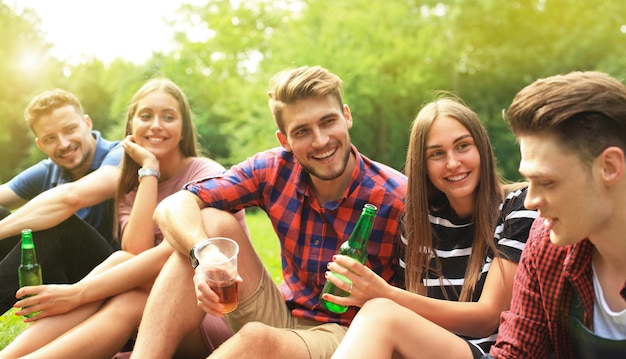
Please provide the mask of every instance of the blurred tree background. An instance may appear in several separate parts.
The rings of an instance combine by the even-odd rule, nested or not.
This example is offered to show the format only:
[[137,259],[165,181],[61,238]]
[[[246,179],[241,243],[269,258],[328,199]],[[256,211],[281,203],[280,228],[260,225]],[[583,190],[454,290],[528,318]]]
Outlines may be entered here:
[[95,127],[111,139],[121,139],[126,107],[131,96],[146,79],[159,75],[169,77],[180,85],[189,97],[205,154],[227,165],[236,163],[256,152],[277,145],[274,135],[275,127],[268,109],[266,91],[269,78],[282,68],[303,65],[322,65],[344,79],[345,101],[350,105],[355,121],[351,134],[356,147],[370,157],[403,171],[410,124],[422,105],[438,91],[449,91],[459,96],[478,113],[489,131],[503,177],[513,180],[518,179],[518,147],[501,115],[517,91],[537,78],[577,70],[600,70],[623,80],[626,74],[626,4],[621,0],[451,0],[444,1],[392,0],[379,2],[367,0],[244,0],[207,0],[203,6],[192,6],[183,0],[171,27],[176,39],[176,47],[168,53],[155,53],[142,65],[118,59],[106,65],[94,57],[77,64],[64,63],[48,55],[52,44],[46,43],[36,11],[29,8],[19,12],[0,0],[0,78],[4,81],[0,91],[0,181],[4,182],[41,157],[23,120],[23,111],[30,98],[42,91],[61,86],[80,98]]

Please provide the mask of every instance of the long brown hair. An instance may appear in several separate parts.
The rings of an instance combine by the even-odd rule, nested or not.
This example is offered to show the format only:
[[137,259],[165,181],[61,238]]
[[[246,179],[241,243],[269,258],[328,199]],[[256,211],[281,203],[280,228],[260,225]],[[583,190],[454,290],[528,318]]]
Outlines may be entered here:
[[[443,97],[427,104],[421,109],[412,125],[405,169],[408,180],[406,204],[405,235],[408,240],[406,258],[406,285],[408,290],[425,295],[425,290],[421,283],[427,272],[434,272],[441,278],[440,265],[433,246],[433,235],[429,218],[430,211],[448,205],[448,198],[432,184],[428,177],[426,165],[426,149],[428,133],[434,121],[441,115],[447,115],[456,119],[469,131],[475,142],[480,156],[480,181],[476,187],[474,209],[472,214],[473,232],[472,251],[466,271],[464,283],[459,297],[459,301],[470,301],[480,274],[485,256],[489,250],[498,255],[493,239],[493,235],[499,214],[499,206],[503,198],[502,182],[497,170],[491,144],[486,131],[476,114],[459,100],[448,97]],[[430,261],[431,255],[435,256],[435,268],[431,268]]]
[[[197,157],[200,153],[196,129],[192,119],[192,112],[187,98],[183,91],[171,80],[164,78],[154,78],[149,80],[135,93],[131,99],[127,112],[124,138],[132,133],[132,121],[136,113],[139,101],[149,94],[158,91],[163,91],[173,96],[179,104],[182,118],[182,138],[179,145],[183,157]],[[124,200],[124,196],[138,187],[138,175],[139,165],[129,155],[125,153],[122,160],[121,174],[116,197],[116,220],[118,217],[118,211],[119,205]],[[119,222],[115,221],[116,226],[115,235],[119,237]]]

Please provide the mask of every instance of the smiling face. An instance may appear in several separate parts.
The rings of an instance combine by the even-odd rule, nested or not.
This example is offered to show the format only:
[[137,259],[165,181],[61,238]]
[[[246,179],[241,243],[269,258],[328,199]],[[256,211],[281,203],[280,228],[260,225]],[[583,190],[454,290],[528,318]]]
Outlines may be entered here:
[[351,143],[349,133],[352,124],[352,120],[348,106],[338,104],[336,98],[331,95],[306,98],[284,106],[282,113],[284,123],[285,133],[277,132],[278,140],[285,149],[292,152],[299,163],[311,176],[326,181],[333,180],[345,175],[351,152]]
[[562,246],[576,243],[583,239],[601,231],[610,215],[612,204],[597,173],[601,170],[596,160],[591,163],[591,168],[585,167],[578,156],[572,152],[565,152],[552,135],[527,135],[519,136],[521,159],[519,172],[529,180],[529,188],[525,202],[525,206],[529,209],[537,209],[540,216],[545,218],[544,225],[550,232],[550,240],[557,245]]
[[86,115],[82,115],[71,105],[65,105],[54,110],[47,114],[40,117],[36,122],[32,124],[32,128],[36,137],[36,143],[39,149],[45,153],[53,162],[70,173],[71,177],[75,180],[83,176],[89,168],[94,155],[96,142],[93,136],[91,135],[92,125],[90,118]]
[[472,214],[476,189],[480,179],[480,154],[470,133],[457,119],[447,115],[440,115],[434,121],[428,132],[426,144],[426,166],[429,180],[439,190],[445,194],[452,207],[459,216],[466,216]]
[[135,137],[135,142],[139,145],[147,149],[151,152],[160,160],[165,158],[174,154],[180,154],[180,149],[179,144],[182,137],[183,124],[179,102],[170,94],[163,90],[156,90],[146,95],[137,102],[136,111],[132,119],[132,133]]

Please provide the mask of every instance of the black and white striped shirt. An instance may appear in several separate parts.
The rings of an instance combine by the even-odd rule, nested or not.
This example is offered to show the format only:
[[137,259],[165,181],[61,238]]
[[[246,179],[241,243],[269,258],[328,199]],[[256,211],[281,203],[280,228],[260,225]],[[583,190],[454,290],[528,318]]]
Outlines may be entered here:
[[[434,212],[429,215],[433,233],[433,244],[441,265],[442,279],[431,270],[422,281],[427,289],[427,296],[432,298],[445,299],[444,290],[448,299],[457,301],[462,287],[472,248],[473,225],[470,218],[460,218],[455,215],[453,210],[449,207],[440,211]],[[537,216],[537,212],[526,209],[523,204],[526,195],[527,187],[519,190],[509,193],[500,207],[500,216],[495,229],[493,238],[497,247],[505,257],[517,263],[525,245],[531,225]],[[478,301],[482,292],[487,273],[493,260],[493,253],[488,253],[483,264],[482,271],[474,291],[472,301]],[[466,338],[486,352],[495,341],[497,330],[493,335],[483,338]],[[407,238],[402,237],[403,244],[406,245]],[[405,264],[403,260],[400,265],[404,268]],[[436,268],[433,261],[431,268]]]

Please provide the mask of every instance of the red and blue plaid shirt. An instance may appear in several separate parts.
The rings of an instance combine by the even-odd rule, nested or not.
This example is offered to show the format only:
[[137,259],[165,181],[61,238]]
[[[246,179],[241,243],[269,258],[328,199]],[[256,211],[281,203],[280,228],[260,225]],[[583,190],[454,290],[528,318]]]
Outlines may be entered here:
[[387,166],[373,161],[358,153],[354,145],[352,150],[356,157],[356,163],[349,186],[341,198],[321,206],[313,193],[309,180],[309,175],[296,160],[291,152],[278,148],[259,153],[220,175],[199,180],[186,185],[187,189],[198,196],[209,206],[234,212],[248,207],[259,207],[266,212],[280,241],[284,284],[281,288],[293,316],[324,322],[332,322],[348,325],[356,313],[356,308],[351,307],[345,314],[337,315],[321,310],[319,306],[319,296],[325,282],[324,274],[327,269],[327,264],[352,231],[366,202],[375,205],[378,209],[368,244],[368,257],[366,265],[391,284],[401,287],[405,284],[396,276],[399,266],[398,250],[401,232],[401,219],[404,209],[404,200],[406,193],[406,177],[401,173]]
[[[553,353],[555,359],[575,358],[572,343],[567,326],[567,321],[574,288],[583,305],[583,323],[592,330],[594,301],[593,275],[591,262],[593,245],[586,239],[574,245],[559,247],[550,242],[549,233],[544,227],[542,218],[537,218],[532,226],[526,246],[522,253],[515,279],[510,310],[502,314],[498,337],[495,345],[491,347],[490,354],[496,358],[548,358]],[[621,294],[626,300],[626,292],[623,288]]]

